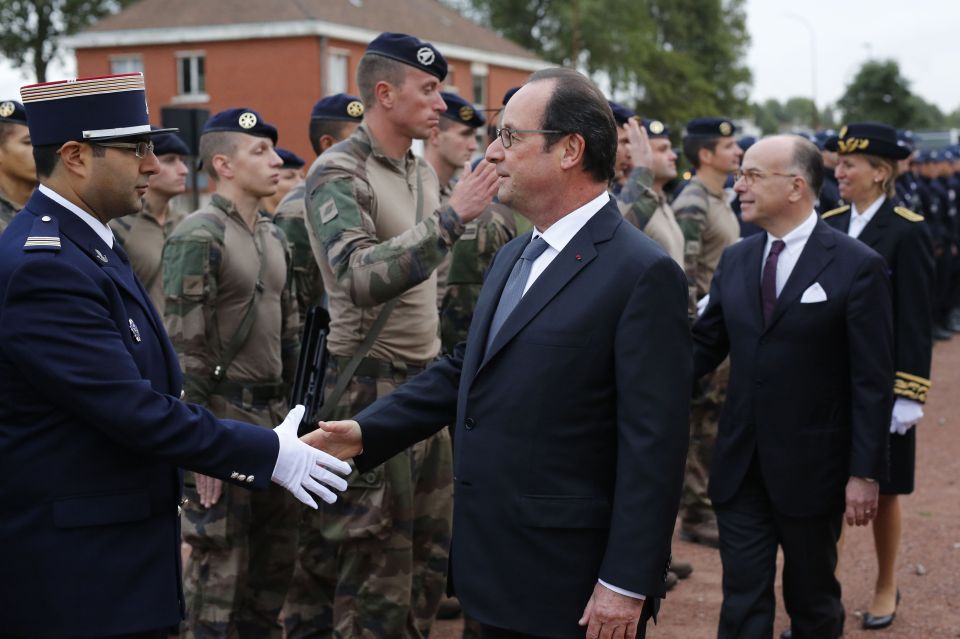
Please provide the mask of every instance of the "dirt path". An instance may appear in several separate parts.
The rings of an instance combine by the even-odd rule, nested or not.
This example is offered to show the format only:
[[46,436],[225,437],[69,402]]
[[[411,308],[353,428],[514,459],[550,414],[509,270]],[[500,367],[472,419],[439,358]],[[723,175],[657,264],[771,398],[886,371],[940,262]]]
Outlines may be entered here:
[[[841,580],[847,617],[845,638],[853,639],[960,639],[960,335],[949,343],[938,343],[934,353],[933,382],[924,420],[919,426],[916,493],[901,500],[903,515],[903,534],[897,572],[902,601],[894,624],[886,630],[869,632],[860,629],[860,613],[870,602],[875,572],[872,537],[868,527],[849,531],[841,562]],[[677,540],[674,544],[674,557],[695,563],[695,572],[670,593],[662,606],[659,625],[650,627],[648,639],[706,639],[715,637],[721,599],[719,555],[715,550]],[[432,639],[460,639],[461,620],[439,621],[431,634]],[[778,574],[777,590],[778,602],[775,637],[790,623],[783,608]]]

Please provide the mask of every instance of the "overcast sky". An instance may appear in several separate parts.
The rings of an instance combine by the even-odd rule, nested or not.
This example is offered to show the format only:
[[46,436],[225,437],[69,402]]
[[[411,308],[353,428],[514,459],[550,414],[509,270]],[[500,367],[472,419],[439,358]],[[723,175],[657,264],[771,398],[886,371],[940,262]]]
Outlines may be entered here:
[[[816,100],[819,107],[836,101],[861,64],[868,58],[892,58],[898,61],[914,92],[948,112],[960,107],[960,79],[956,70],[960,56],[960,2],[941,0],[811,0],[785,2],[778,0],[747,0],[747,22],[751,40],[747,61],[753,73],[752,101],[774,98],[782,100],[795,96],[810,97],[814,90],[812,45],[815,50]],[[32,80],[32,73],[23,78],[4,61],[0,60],[0,99],[17,96],[20,85]],[[73,76],[72,56],[68,56],[68,64],[55,64],[48,74],[50,80]]]

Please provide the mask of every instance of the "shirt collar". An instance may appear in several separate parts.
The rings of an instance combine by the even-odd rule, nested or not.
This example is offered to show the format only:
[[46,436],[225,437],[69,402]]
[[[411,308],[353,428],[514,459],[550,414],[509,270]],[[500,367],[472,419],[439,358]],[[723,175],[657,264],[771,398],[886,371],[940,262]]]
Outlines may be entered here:
[[609,202],[610,198],[609,193],[605,190],[592,200],[558,220],[542,233],[535,228],[533,230],[533,238],[542,237],[548,244],[552,248],[558,252],[562,251],[569,242],[586,224],[593,216]]
[[814,209],[802,223],[781,238],[777,238],[767,232],[767,239],[766,248],[768,253],[773,242],[778,239],[782,240],[785,244],[784,250],[790,252],[803,248],[811,235],[818,221],[818,217]]
[[47,197],[66,209],[73,213],[86,223],[103,241],[108,247],[113,248],[114,244],[114,236],[112,230],[105,224],[48,187],[40,183],[37,189]]
[[852,218],[860,218],[864,223],[868,223],[876,213],[885,201],[886,197],[882,195],[877,199],[863,212],[859,213],[856,207],[855,203],[851,203],[851,208]]

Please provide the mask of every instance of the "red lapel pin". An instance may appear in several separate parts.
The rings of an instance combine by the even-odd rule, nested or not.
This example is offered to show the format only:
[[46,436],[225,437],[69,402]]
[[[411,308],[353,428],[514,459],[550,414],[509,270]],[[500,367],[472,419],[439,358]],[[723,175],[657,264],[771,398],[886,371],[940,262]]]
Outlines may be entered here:
[[576,260],[578,261],[582,261],[582,258],[580,254],[576,254],[575,257]]

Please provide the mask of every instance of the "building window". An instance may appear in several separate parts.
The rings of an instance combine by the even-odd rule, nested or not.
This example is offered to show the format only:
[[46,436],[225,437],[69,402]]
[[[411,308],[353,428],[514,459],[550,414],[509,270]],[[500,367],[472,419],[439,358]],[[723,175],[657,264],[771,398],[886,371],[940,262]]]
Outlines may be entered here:
[[348,91],[349,79],[349,52],[337,49],[328,50],[327,65],[326,94],[346,93]]
[[111,74],[124,74],[144,72],[142,56],[138,54],[132,54],[128,55],[110,56],[110,64]]
[[205,54],[201,52],[180,52],[176,54],[178,85],[179,96],[206,97],[205,74]]
[[471,66],[471,70],[473,97],[473,102],[482,107],[487,105],[488,92],[487,91],[489,70],[486,64],[474,63]]

